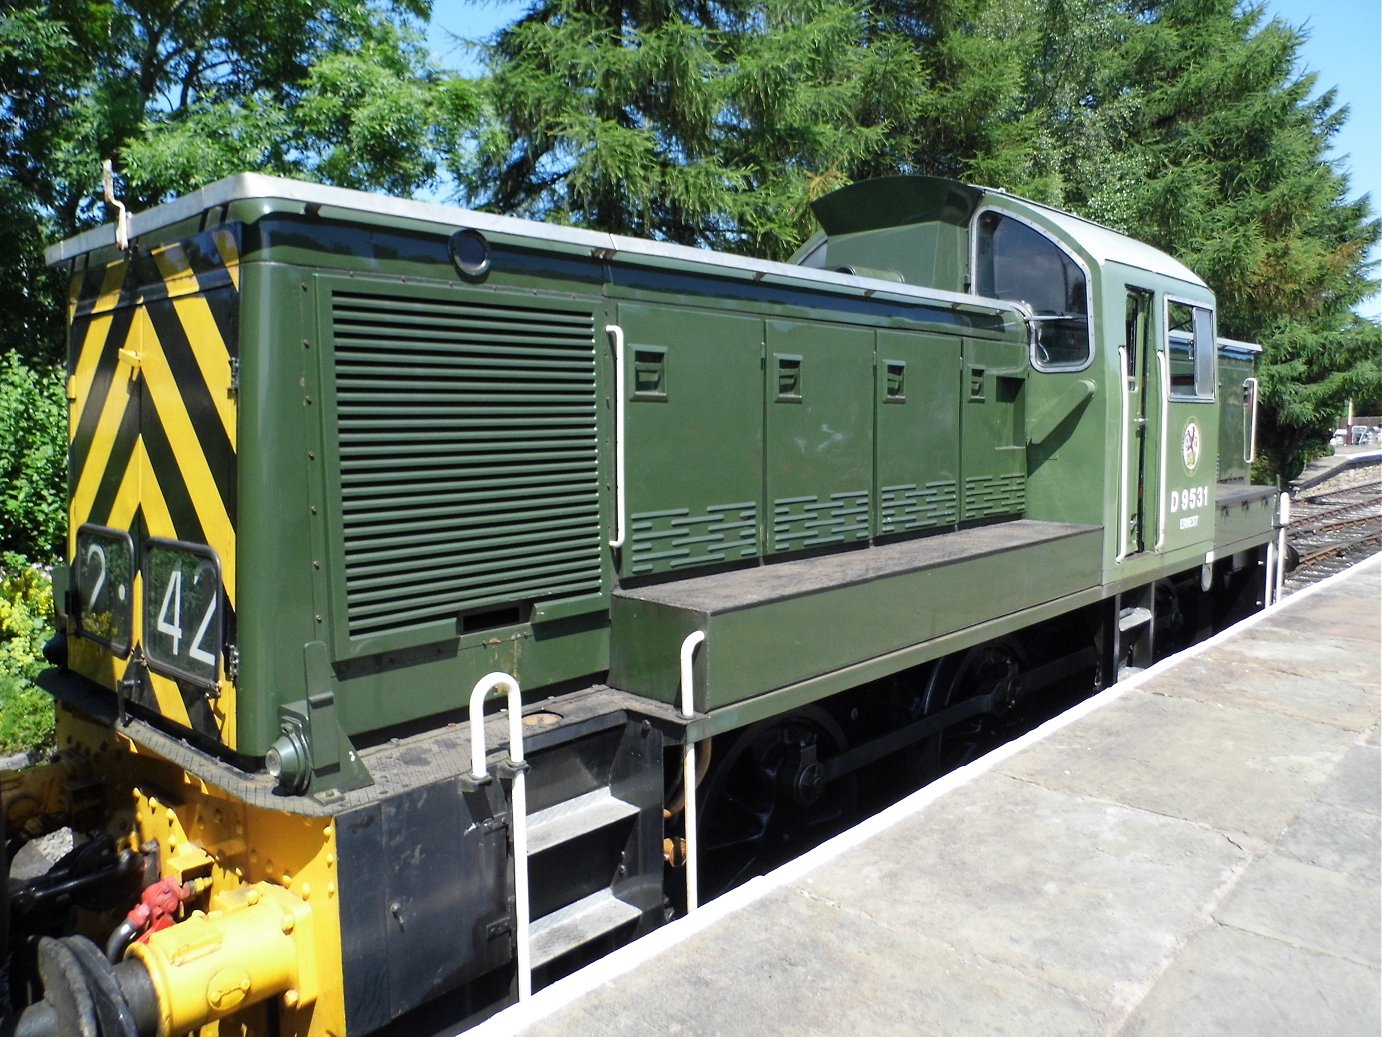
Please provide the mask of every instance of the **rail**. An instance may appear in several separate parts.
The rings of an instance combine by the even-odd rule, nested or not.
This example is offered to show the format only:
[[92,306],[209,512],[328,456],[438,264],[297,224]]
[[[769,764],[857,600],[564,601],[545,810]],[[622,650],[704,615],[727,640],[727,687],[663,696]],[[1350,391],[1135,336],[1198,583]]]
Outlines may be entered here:
[[530,925],[530,892],[527,843],[526,764],[524,759],[522,735],[522,704],[519,683],[510,674],[492,671],[480,679],[472,690],[469,702],[472,765],[471,778],[478,783],[488,782],[483,706],[488,693],[495,688],[505,690],[507,697],[509,735],[509,759],[514,773],[511,797],[511,827],[513,834],[515,869],[515,915],[517,970],[520,1001],[528,1000],[532,992]]
[[[683,749],[684,826],[685,830],[686,854],[687,914],[694,912],[698,905],[698,855],[696,789],[696,749],[694,741],[688,736]],[[707,639],[704,631],[694,631],[683,640],[680,651],[681,716],[689,719],[694,713],[693,664],[695,648]]]
[[1382,539],[1382,453],[1345,458],[1330,469],[1297,486],[1291,507],[1287,550],[1297,563],[1284,585],[1284,593],[1291,593],[1328,576],[1348,564],[1348,559],[1376,551]]
[[1160,378],[1160,412],[1161,435],[1158,492],[1158,517],[1156,549],[1160,550],[1165,545],[1166,523],[1166,495],[1170,426],[1170,372],[1169,357],[1165,349],[1158,351],[1158,366]]
[[1251,403],[1246,403],[1248,429],[1245,437],[1244,462],[1250,464],[1256,460],[1256,446],[1258,423],[1258,394],[1259,380],[1255,377],[1250,377],[1244,380],[1244,391],[1249,397]]
[[1130,522],[1129,483],[1130,466],[1129,451],[1130,391],[1128,370],[1128,351],[1126,345],[1118,348],[1120,379],[1121,418],[1120,425],[1120,469],[1118,493],[1119,507],[1119,525],[1118,548],[1114,562],[1123,563],[1128,553],[1127,541]]
[[615,422],[615,477],[616,481],[615,512],[615,535],[608,543],[611,548],[622,548],[626,539],[626,408],[625,339],[623,329],[617,325],[608,325],[606,329],[612,340],[614,352],[614,377],[615,381],[614,398]]
[[1284,491],[1280,494],[1279,503],[1277,552],[1274,594],[1272,600],[1277,603],[1282,600],[1287,558],[1287,530],[1290,519],[1290,494]]

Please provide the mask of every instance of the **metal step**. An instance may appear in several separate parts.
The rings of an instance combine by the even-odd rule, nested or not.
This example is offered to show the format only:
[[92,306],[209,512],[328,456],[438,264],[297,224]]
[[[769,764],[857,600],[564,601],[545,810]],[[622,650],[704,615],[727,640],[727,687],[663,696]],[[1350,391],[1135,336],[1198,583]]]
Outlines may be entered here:
[[642,913],[640,909],[617,899],[610,889],[603,889],[574,903],[533,921],[530,928],[531,965],[535,968],[550,962],[565,953],[639,918]]
[[1143,607],[1123,608],[1119,615],[1119,630],[1124,632],[1146,624],[1153,618],[1150,609]]
[[528,851],[531,856],[584,834],[613,824],[638,813],[638,806],[615,797],[610,788],[606,786],[531,814],[528,819]]

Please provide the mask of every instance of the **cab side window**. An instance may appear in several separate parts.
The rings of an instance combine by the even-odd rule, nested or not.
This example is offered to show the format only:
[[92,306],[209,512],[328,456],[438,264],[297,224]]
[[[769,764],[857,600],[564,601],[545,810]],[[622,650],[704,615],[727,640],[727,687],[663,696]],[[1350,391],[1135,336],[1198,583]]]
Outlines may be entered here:
[[1179,398],[1213,399],[1215,393],[1214,378],[1214,354],[1213,312],[1208,308],[1170,300],[1167,306],[1167,345],[1169,357],[1171,396]]
[[1021,221],[992,211],[980,214],[976,229],[975,291],[982,296],[1027,304],[1037,317],[1033,345],[1033,364],[1042,369],[1077,369],[1088,365],[1091,354],[1087,277],[1081,267],[1053,241]]

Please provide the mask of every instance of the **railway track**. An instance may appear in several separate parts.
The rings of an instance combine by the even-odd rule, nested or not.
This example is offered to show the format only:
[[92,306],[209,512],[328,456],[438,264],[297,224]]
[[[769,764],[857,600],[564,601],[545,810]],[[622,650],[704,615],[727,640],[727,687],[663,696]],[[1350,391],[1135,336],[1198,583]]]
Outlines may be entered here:
[[1303,485],[1292,502],[1288,541],[1298,560],[1296,568],[1285,579],[1285,593],[1290,594],[1338,572],[1382,550],[1382,459],[1372,457],[1336,469]]

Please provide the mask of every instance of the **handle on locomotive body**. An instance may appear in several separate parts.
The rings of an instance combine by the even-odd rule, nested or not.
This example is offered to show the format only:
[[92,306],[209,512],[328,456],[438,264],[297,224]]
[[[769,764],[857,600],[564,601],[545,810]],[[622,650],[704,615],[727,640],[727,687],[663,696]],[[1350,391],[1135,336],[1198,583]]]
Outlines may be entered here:
[[1169,355],[1165,349],[1159,349],[1158,354],[1158,368],[1160,376],[1161,420],[1161,441],[1158,490],[1158,534],[1155,548],[1159,550],[1164,546],[1166,533],[1166,495],[1168,457],[1170,437],[1170,393],[1171,387]]
[[1252,464],[1256,457],[1256,449],[1258,414],[1258,392],[1259,380],[1255,377],[1249,377],[1243,381],[1245,420],[1246,427],[1243,457],[1245,463]]
[[519,1001],[527,1000],[532,994],[530,935],[530,892],[528,862],[526,779],[527,765],[524,758],[522,736],[522,701],[518,681],[511,675],[501,672],[491,672],[480,679],[472,690],[469,702],[472,766],[470,780],[481,785],[490,779],[487,771],[483,708],[485,698],[492,689],[503,689],[507,696],[510,764],[514,774],[511,797],[511,827],[513,834],[515,880],[515,930]]
[[[685,741],[683,756],[684,821],[686,854],[687,915],[698,908],[698,854],[696,794],[696,749],[694,741],[688,735]],[[693,661],[695,648],[706,640],[706,633],[698,630],[691,633],[683,640],[680,651],[681,716],[688,719],[694,715]]]
[[626,538],[626,404],[625,337],[621,326],[610,324],[606,329],[613,343],[615,384],[614,395],[615,439],[615,535],[609,542],[609,547],[617,549],[624,545]]
[[1119,435],[1120,445],[1120,460],[1118,493],[1119,507],[1119,531],[1115,563],[1123,563],[1129,552],[1128,538],[1130,519],[1129,483],[1130,473],[1129,431],[1131,404],[1128,370],[1128,348],[1121,345],[1118,350],[1120,377],[1121,418]]

